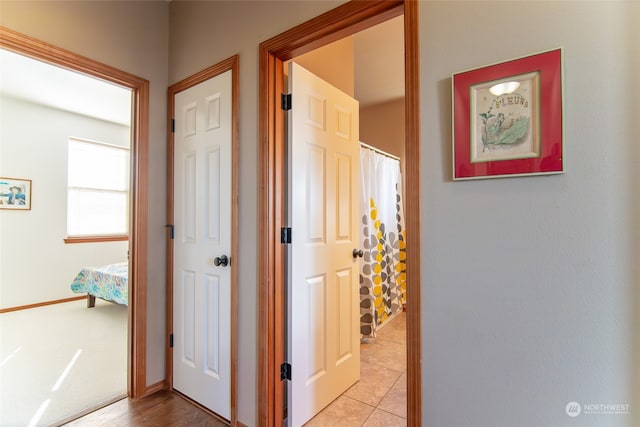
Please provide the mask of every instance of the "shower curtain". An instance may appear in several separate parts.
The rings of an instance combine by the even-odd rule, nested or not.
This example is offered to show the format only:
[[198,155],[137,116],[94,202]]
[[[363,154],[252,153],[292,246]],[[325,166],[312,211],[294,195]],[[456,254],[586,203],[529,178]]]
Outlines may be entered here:
[[394,314],[402,310],[406,297],[406,238],[402,194],[402,184],[399,161],[383,155],[365,147],[360,148],[361,167],[361,189],[360,193],[361,243],[364,254],[360,264],[360,330],[362,337],[375,337],[377,327]]

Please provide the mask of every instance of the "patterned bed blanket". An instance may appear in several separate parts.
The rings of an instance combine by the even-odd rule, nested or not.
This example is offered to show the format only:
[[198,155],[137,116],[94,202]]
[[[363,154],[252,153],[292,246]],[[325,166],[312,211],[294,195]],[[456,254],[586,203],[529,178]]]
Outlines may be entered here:
[[76,293],[86,293],[92,296],[111,301],[124,305],[128,305],[128,284],[127,280],[128,272],[128,261],[99,267],[86,267],[81,270],[70,286],[72,291]]

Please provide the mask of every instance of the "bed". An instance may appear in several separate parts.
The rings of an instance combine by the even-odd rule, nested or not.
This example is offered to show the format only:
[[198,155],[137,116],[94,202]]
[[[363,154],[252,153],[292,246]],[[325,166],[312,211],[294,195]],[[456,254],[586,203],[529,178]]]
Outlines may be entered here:
[[87,307],[95,307],[95,297],[105,300],[128,306],[128,261],[104,266],[96,267],[88,267],[82,268],[70,286],[72,291],[76,293],[87,293]]

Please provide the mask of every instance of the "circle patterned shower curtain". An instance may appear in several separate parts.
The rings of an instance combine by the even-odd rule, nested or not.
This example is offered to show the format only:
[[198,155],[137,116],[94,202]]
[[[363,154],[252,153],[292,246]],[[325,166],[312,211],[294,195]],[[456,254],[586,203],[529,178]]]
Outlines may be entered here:
[[362,146],[360,151],[361,163],[360,214],[361,246],[365,254],[360,262],[360,330],[362,337],[375,337],[377,327],[402,309],[406,299],[406,236],[402,195],[402,183],[399,161]]

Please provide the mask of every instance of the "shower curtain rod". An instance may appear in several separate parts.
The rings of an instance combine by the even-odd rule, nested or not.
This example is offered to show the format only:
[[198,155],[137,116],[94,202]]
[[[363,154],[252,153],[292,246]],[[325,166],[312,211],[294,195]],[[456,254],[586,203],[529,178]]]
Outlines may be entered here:
[[390,158],[400,161],[400,157],[391,154],[372,146],[360,141],[360,145],[363,147],[367,148]]

